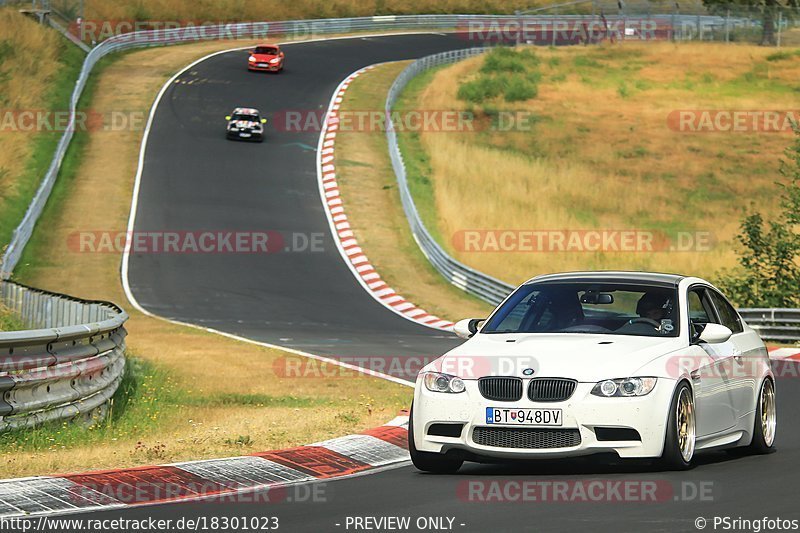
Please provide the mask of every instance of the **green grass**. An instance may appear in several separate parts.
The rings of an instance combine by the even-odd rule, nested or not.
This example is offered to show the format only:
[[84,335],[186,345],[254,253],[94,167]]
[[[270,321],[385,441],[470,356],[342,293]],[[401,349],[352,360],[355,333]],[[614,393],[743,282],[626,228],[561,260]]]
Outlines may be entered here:
[[[41,132],[36,134],[33,144],[32,155],[17,183],[15,194],[6,198],[0,207],[0,243],[4,245],[9,242],[12,234],[24,215],[44,175],[52,160],[61,132]],[[80,71],[85,54],[78,48],[64,39],[60,56],[54,59],[61,65],[47,97],[41,104],[41,109],[56,110],[67,110],[74,85]],[[0,48],[0,61],[8,52],[5,46]]]
[[151,363],[134,357],[128,357],[123,378],[109,405],[106,415],[87,421],[54,421],[32,429],[17,429],[0,434],[0,447],[5,455],[18,452],[54,450],[92,443],[102,444],[111,441],[146,435],[162,423],[160,414],[179,407],[189,395],[176,390],[170,377]]
[[[427,229],[438,242],[443,242],[439,229],[433,186],[430,180],[431,170],[427,154],[421,143],[420,135],[417,131],[398,132],[397,138],[399,147],[404,159],[409,190],[414,200],[418,212]],[[397,111],[419,109],[418,98],[420,93],[432,80],[435,73],[438,69],[432,69],[413,78],[404,89],[393,108]]]
[[[83,154],[88,143],[91,132],[79,128],[74,134],[65,156],[58,176],[47,203],[28,243],[13,274],[13,278],[17,280],[24,280],[27,274],[44,265],[42,258],[49,254],[44,253],[44,248],[49,245],[47,228],[52,226],[59,215],[65,207],[65,200],[69,194],[70,188],[77,178],[77,173],[81,166]],[[104,69],[130,52],[123,52],[102,58],[95,66],[92,74],[88,79],[81,97],[78,103],[78,110],[86,111],[90,109],[91,102],[97,87],[97,80]]]
[[532,48],[526,48],[520,51],[504,47],[498,47],[485,54],[477,77],[461,84],[458,89],[457,98],[474,104],[484,104],[502,95],[505,101],[510,102],[524,101],[536,97],[538,93],[538,84],[542,75],[538,72],[539,60]]
[[15,331],[25,329],[25,325],[19,316],[0,304],[0,332],[7,331]]

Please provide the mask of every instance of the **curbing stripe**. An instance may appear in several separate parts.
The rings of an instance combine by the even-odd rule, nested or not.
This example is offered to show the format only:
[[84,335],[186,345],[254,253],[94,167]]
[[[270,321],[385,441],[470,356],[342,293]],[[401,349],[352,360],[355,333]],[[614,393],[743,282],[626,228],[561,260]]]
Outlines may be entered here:
[[246,456],[57,476],[32,477],[0,481],[0,517],[5,518],[35,515],[53,515],[173,502],[206,500],[248,494],[258,490],[282,489],[289,485],[354,475],[375,469],[403,463],[409,459],[406,447],[408,415],[402,414],[383,426],[370,429],[359,435],[350,435],[290,449],[265,452]]
[[358,282],[372,297],[386,308],[403,317],[424,326],[439,330],[452,331],[453,323],[429,314],[397,293],[387,285],[365,255],[346,220],[345,210],[335,171],[335,138],[340,126],[338,111],[347,91],[353,80],[378,65],[372,65],[356,71],[345,78],[334,92],[327,111],[327,118],[324,122],[317,153],[317,169],[320,193],[335,243],[340,254]]

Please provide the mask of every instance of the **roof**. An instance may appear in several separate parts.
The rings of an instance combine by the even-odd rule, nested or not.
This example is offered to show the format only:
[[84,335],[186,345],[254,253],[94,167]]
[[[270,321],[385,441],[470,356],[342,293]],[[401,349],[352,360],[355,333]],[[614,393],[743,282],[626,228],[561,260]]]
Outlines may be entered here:
[[575,272],[571,272],[548,274],[537,276],[527,281],[526,283],[534,283],[556,281],[570,281],[581,282],[585,281],[610,282],[640,282],[676,286],[686,277],[678,274],[646,272],[626,271],[579,271]]
[[258,110],[254,108],[247,108],[241,107],[243,108],[235,108],[233,111],[234,114],[238,113],[245,114],[251,114],[258,115],[260,114]]
[[259,43],[254,46],[256,47],[268,47],[279,48],[281,47],[277,44],[269,43]]

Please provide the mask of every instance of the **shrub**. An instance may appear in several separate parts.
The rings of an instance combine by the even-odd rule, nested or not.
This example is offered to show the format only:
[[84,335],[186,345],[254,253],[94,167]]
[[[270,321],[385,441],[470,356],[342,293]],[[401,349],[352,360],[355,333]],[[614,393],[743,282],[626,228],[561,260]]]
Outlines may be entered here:
[[796,230],[800,224],[800,130],[795,126],[795,142],[786,151],[787,160],[781,162],[781,175],[788,179],[788,183],[777,183],[782,190],[781,213],[773,220],[766,223],[760,212],[749,213],[741,222],[742,233],[738,238],[743,249],[738,260],[740,266],[737,270],[721,272],[719,284],[738,305],[744,307],[800,307],[800,294],[796,291],[800,284],[800,233]]

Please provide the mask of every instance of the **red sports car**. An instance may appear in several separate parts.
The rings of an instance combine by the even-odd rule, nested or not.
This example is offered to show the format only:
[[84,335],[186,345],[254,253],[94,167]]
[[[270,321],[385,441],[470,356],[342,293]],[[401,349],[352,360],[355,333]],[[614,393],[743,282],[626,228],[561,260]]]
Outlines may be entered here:
[[278,72],[283,70],[284,66],[284,54],[277,45],[267,44],[261,44],[249,51],[250,55],[248,61],[248,69],[252,71],[271,71]]

